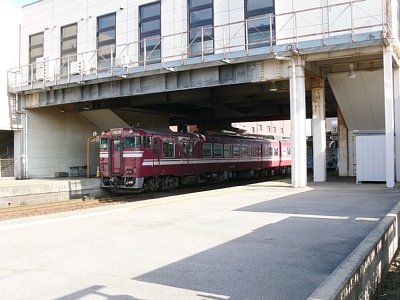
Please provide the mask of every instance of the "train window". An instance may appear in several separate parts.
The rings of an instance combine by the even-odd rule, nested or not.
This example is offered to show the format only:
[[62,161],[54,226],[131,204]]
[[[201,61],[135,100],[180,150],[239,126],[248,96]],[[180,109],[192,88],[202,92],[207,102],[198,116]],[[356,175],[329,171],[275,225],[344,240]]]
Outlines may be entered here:
[[189,142],[182,142],[182,153],[184,157],[192,157],[193,155],[193,143]]
[[267,153],[267,157],[272,157],[273,155],[273,147],[268,147]]
[[154,144],[153,154],[158,156],[159,152],[159,145],[157,141],[155,141]]
[[291,155],[291,148],[289,147],[287,147],[287,155]]
[[203,146],[203,157],[212,157],[212,144],[210,143],[204,143]]
[[249,157],[253,156],[253,146],[251,145],[249,146],[248,147],[248,155]]
[[240,157],[240,151],[241,153],[240,149],[241,151],[240,145],[233,145],[233,156],[236,157]]
[[146,148],[150,149],[151,148],[152,140],[152,139],[149,135],[148,137],[144,136],[143,139],[143,147]]
[[175,157],[174,144],[169,142],[163,142],[163,158],[173,158]]
[[243,157],[247,157],[248,155],[248,146],[246,145],[242,145],[242,155]]
[[122,147],[121,142],[120,140],[114,140],[113,143],[114,145],[113,150],[116,151],[121,150]]
[[257,154],[257,156],[260,157],[262,156],[262,145],[257,145],[257,150],[256,148]]
[[228,144],[224,144],[224,157],[232,157],[232,145]]
[[275,147],[274,150],[274,156],[279,156],[279,151],[277,147]]
[[223,157],[223,148],[222,144],[214,144],[214,157]]
[[108,149],[108,139],[106,138],[101,138],[100,141],[100,148],[103,149]]
[[140,148],[141,146],[141,137],[139,136],[135,136],[137,137],[125,137],[124,140],[124,147],[127,148]]

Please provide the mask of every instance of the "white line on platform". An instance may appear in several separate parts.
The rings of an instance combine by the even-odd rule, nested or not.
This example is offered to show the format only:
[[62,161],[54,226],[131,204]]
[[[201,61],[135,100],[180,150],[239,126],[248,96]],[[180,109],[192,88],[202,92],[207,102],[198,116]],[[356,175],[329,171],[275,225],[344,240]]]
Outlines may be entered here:
[[129,210],[129,208],[123,208],[119,209],[116,209],[105,211],[98,212],[94,212],[77,215],[65,217],[54,218],[50,219],[31,222],[25,223],[13,224],[1,226],[0,224],[0,232],[9,230],[14,229],[24,228],[27,227],[47,224],[56,223],[72,220],[82,219],[91,217],[95,217],[114,213],[121,212]]

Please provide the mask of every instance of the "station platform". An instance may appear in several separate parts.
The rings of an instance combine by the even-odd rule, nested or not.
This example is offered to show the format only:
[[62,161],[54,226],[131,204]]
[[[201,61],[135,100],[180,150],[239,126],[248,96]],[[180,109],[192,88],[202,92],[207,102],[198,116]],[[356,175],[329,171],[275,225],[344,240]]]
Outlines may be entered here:
[[70,178],[29,179],[27,180],[16,180],[12,179],[0,180],[0,208],[5,207],[52,202],[76,199],[86,196],[94,197],[101,196],[103,192],[100,186],[100,178],[68,177]]
[[[366,298],[377,286],[399,246],[400,211],[400,188],[389,189],[383,184],[354,184],[354,178],[336,178],[325,183],[311,183],[305,188],[293,189],[287,180],[268,181],[185,193],[156,193],[148,200],[134,201],[119,205],[24,218],[0,222],[0,239],[2,243],[2,271],[0,270],[0,288],[5,299],[68,299],[89,298],[158,299],[353,299]],[[35,181],[17,181],[16,185],[34,186]],[[84,185],[87,179],[81,178],[74,183]],[[47,182],[69,182],[70,179],[57,180]],[[15,289],[22,281],[25,289]],[[94,186],[97,179],[88,179]]]

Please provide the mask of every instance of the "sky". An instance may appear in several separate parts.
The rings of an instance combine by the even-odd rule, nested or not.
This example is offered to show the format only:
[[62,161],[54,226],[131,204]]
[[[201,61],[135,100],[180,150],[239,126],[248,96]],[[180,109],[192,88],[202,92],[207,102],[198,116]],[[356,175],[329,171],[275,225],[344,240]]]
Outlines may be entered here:
[[38,1],[36,0],[9,0],[9,1],[17,4],[22,6],[23,5],[24,5]]

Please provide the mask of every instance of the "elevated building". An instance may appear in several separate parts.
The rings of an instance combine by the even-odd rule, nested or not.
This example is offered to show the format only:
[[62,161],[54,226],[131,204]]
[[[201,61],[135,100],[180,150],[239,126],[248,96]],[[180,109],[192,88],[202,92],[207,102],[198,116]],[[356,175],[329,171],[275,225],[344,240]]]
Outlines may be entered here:
[[22,8],[20,47],[20,64],[8,72],[8,86],[11,102],[15,100],[24,116],[18,125],[24,128],[16,133],[16,153],[24,158],[18,177],[48,177],[74,166],[86,164],[86,142],[91,133],[111,127],[137,125],[156,128],[166,128],[170,125],[195,124],[205,128],[222,123],[290,119],[293,147],[292,186],[299,187],[306,186],[306,116],[313,119],[314,153],[314,181],[326,181],[325,118],[339,114],[340,150],[340,174],[345,175],[354,174],[352,134],[353,130],[381,130],[385,131],[386,182],[389,187],[395,186],[395,167],[400,178],[400,141],[395,151],[395,132],[399,130],[399,108],[395,113],[394,106],[399,104],[399,55],[398,2],[386,0],[319,1],[196,0],[136,1],[80,1],[42,0]]

